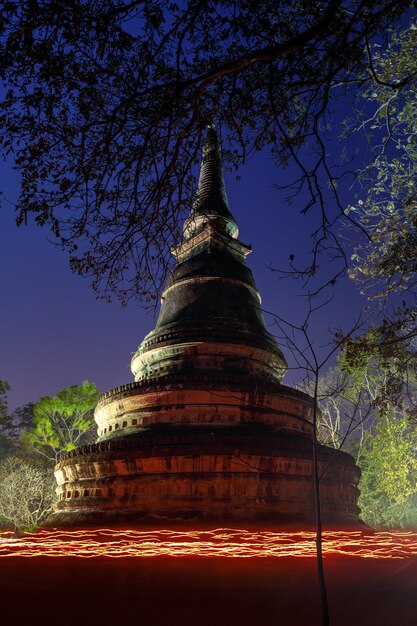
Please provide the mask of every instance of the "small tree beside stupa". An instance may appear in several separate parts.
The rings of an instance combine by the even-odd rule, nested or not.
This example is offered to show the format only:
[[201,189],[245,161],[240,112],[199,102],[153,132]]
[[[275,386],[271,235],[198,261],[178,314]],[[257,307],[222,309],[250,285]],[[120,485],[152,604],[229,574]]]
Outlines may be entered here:
[[94,440],[95,436],[92,431],[95,425],[94,420],[94,410],[99,398],[100,393],[95,384],[86,380],[80,385],[62,389],[55,397],[44,397],[34,405],[33,414],[34,412],[33,427],[23,434],[23,441],[34,450],[46,458],[56,462],[60,452],[72,450],[83,443]]
[[93,414],[100,393],[95,384],[85,381],[81,385],[64,388],[55,396],[42,398],[35,404],[28,404],[9,411],[7,396],[10,387],[6,381],[0,381],[0,517],[0,527],[11,528],[16,532],[32,531],[46,519],[51,512],[56,499],[56,486],[53,475],[53,467],[60,453],[74,448],[81,443],[87,443],[95,437]]

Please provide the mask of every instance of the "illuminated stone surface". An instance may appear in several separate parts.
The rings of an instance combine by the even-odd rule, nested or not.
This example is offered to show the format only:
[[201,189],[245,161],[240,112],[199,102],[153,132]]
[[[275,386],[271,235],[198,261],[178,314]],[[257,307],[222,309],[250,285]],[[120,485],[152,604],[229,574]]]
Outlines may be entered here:
[[[273,336],[266,330],[255,281],[244,259],[251,249],[238,240],[238,228],[229,208],[222,174],[220,152],[215,131],[210,128],[205,143],[197,197],[190,216],[184,224],[184,242],[174,250],[177,261],[165,288],[156,328],[145,337],[132,359],[132,372],[136,381],[104,394],[94,414],[98,428],[98,442],[67,453],[56,467],[59,501],[50,524],[65,525],[100,522],[209,520],[313,524],[314,518],[312,444],[312,402],[309,396],[280,384],[286,369],[285,359]],[[320,446],[319,459],[323,516],[326,523],[349,525],[359,523],[357,501],[359,471],[350,455]]]

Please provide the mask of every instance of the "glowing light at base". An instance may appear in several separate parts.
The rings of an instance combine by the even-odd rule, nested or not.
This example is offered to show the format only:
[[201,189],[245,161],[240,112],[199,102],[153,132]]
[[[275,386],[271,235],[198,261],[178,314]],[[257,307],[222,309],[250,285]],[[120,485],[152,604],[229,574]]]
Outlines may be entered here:
[[[220,528],[213,530],[139,530],[135,529],[121,530],[108,529],[60,530],[41,530],[32,534],[26,534],[22,537],[16,537],[10,532],[0,533],[0,557],[74,557],[89,558],[106,557],[110,558],[191,557],[266,558],[298,557],[311,558],[315,557],[315,532],[285,532],[255,531]],[[323,533],[323,551],[325,557],[336,555],[378,559],[404,559],[417,556],[417,533],[400,532],[396,533],[372,533],[366,532],[331,531]]]

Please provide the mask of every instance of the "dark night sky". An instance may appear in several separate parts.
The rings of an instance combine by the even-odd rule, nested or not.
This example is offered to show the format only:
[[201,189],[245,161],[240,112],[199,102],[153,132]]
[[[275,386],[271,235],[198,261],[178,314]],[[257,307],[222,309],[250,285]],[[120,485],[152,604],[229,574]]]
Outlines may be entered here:
[[[135,302],[123,308],[116,302],[110,304],[97,300],[88,280],[72,275],[65,253],[48,242],[48,231],[32,225],[16,228],[13,209],[10,203],[17,194],[18,176],[3,165],[3,181],[4,197],[0,214],[0,246],[1,252],[0,275],[3,296],[0,311],[1,332],[0,378],[7,380],[12,388],[8,400],[11,408],[58,392],[62,387],[77,384],[86,378],[94,382],[103,391],[131,381],[130,359],[144,335],[152,329],[156,318],[155,311],[145,311]],[[300,295],[301,285],[292,279],[281,279],[268,269],[267,265],[286,266],[289,254],[295,252],[297,256],[311,245],[308,237],[318,213],[304,219],[299,213],[300,203],[287,207],[282,196],[273,186],[273,182],[286,183],[294,173],[277,169],[270,158],[264,153],[256,155],[240,172],[241,180],[237,181],[232,174],[226,175],[226,185],[231,209],[239,224],[241,240],[254,246],[248,260],[263,300],[263,307],[286,318],[301,319],[306,311],[305,301]],[[324,343],[328,326],[351,325],[353,316],[361,304],[353,286],[345,283],[339,286],[332,303],[317,314],[314,331],[317,346]],[[295,380],[301,374],[292,373],[286,381]]]

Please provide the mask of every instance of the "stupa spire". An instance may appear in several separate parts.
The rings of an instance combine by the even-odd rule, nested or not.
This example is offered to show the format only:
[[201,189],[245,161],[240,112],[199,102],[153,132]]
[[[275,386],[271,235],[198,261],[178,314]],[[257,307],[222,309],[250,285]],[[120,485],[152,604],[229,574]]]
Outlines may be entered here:
[[238,237],[238,227],[229,207],[223,174],[221,152],[217,133],[213,126],[209,126],[206,135],[203,145],[199,182],[195,201],[189,218],[184,223],[184,235],[187,239],[208,223],[215,225],[218,230],[225,232],[234,238]]

